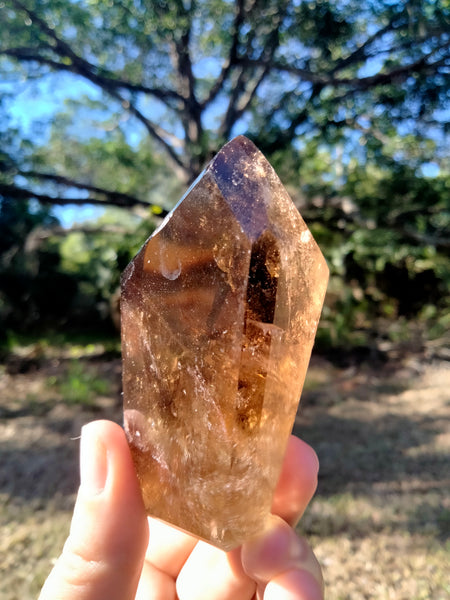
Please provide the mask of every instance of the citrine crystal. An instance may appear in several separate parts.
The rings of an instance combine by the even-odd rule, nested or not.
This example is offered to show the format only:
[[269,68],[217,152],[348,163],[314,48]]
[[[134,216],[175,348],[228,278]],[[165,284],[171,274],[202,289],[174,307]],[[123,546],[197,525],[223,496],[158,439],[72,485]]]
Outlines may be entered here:
[[123,274],[121,303],[123,363],[124,421],[147,512],[227,551],[264,529],[296,411],[316,331],[328,278],[328,269],[319,248],[272,167],[252,142],[241,135],[225,145],[157,230],[150,237]]

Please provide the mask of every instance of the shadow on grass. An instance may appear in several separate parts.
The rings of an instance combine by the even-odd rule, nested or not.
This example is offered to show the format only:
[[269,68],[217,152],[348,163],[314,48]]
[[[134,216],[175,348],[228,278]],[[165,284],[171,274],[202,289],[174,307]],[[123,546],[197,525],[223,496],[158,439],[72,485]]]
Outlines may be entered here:
[[40,505],[53,498],[72,495],[76,492],[79,482],[79,472],[78,461],[80,429],[83,424],[94,419],[106,418],[117,420],[117,411],[85,410],[81,407],[59,404],[45,416],[37,416],[33,408],[29,413],[19,412],[16,419],[12,418],[5,419],[6,427],[13,427],[20,422],[20,427],[16,427],[17,434],[9,435],[0,442],[0,495],[14,501],[34,501],[33,505]]
[[66,444],[46,445],[35,444],[29,448],[16,448],[14,442],[2,443],[0,450],[0,495],[15,501],[38,501],[38,505],[43,504],[56,496],[66,496],[75,493],[78,485],[78,467],[77,463],[78,447],[76,442],[68,440]]
[[367,486],[378,483],[397,482],[399,490],[404,482],[412,479],[427,483],[426,487],[428,492],[435,486],[441,488],[441,483],[446,475],[449,457],[439,452],[417,452],[420,446],[427,445],[442,431],[432,417],[415,418],[411,419],[394,415],[386,415],[379,417],[369,417],[366,422],[358,419],[338,417],[323,413],[314,415],[311,423],[306,423],[298,418],[293,432],[313,446],[320,459],[319,490],[320,495],[327,496],[348,492],[357,493],[367,492]]
[[[398,482],[399,486],[410,478],[420,478],[420,482],[428,482],[428,491],[445,476],[447,456],[437,453],[414,453],[414,449],[429,442],[440,432],[431,417],[424,417],[420,421],[391,415],[371,419],[366,422],[350,418],[335,417],[327,414],[316,414],[311,423],[296,422],[294,432],[314,447],[320,458],[319,493],[323,496],[352,492],[367,491],[367,486],[382,482]],[[77,463],[78,441],[74,439],[79,433],[79,422],[101,417],[105,415],[80,413],[74,415],[72,410],[67,409],[65,414],[59,413],[52,418],[53,412],[44,417],[30,419],[30,429],[36,424],[43,432],[30,437],[29,442],[19,437],[13,437],[0,443],[0,493],[20,496],[26,499],[34,497],[48,498],[57,493],[74,493],[78,479],[78,468]]]

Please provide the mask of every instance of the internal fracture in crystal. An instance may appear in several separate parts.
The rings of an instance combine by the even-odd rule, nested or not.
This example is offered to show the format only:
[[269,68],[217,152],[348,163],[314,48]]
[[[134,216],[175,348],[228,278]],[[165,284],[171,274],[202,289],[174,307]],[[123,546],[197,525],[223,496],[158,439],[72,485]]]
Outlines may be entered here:
[[328,281],[328,268],[317,244],[270,164],[249,139],[239,136],[224,146],[175,208],[143,246],[123,274],[121,295],[124,409],[125,427],[148,513],[228,551],[264,529],[301,392]]

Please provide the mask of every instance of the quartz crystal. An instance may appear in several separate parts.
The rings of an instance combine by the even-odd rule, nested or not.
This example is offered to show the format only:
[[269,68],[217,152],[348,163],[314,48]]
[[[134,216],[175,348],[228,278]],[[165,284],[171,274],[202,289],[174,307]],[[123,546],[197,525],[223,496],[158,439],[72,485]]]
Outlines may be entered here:
[[328,269],[319,248],[272,167],[252,142],[241,135],[224,146],[123,272],[121,304],[123,363],[124,423],[148,513],[227,551],[264,530],[296,411],[316,331],[328,278]]

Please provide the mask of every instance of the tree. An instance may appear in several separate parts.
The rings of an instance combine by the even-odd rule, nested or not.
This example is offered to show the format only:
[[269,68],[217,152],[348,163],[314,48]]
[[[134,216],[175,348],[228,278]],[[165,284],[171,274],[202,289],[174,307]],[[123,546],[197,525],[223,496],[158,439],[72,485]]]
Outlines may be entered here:
[[[121,132],[118,151],[136,155],[136,144],[161,156],[182,183],[191,182],[218,147],[236,132],[247,131],[268,154],[319,135],[324,141],[354,143],[355,139],[391,139],[393,135],[412,136],[420,144],[434,127],[436,140],[442,133],[439,110],[449,99],[450,34],[450,7],[447,0],[406,0],[399,2],[372,0],[360,2],[273,0],[125,0],[118,2],[51,0],[5,0],[0,11],[0,49],[4,111],[18,90],[34,90],[36,97],[43,93],[43,86],[81,86],[86,93],[71,104],[69,119],[59,118],[51,138],[54,147],[69,139],[77,148],[59,155],[38,149],[35,141],[18,148],[7,142],[2,149],[0,192],[14,198],[33,197],[42,203],[109,203],[121,206],[134,206],[150,202],[150,189],[118,191],[114,180],[107,186],[92,147],[92,139],[112,141],[107,129]],[[444,150],[434,160],[449,160]],[[80,120],[86,125],[80,129],[74,124]],[[48,130],[40,141],[49,141]],[[368,158],[360,149],[361,160]]]
[[[444,306],[448,282],[448,229],[450,225],[450,164],[448,115],[450,80],[450,5],[448,0],[345,0],[123,0],[114,3],[95,0],[5,0],[0,6],[0,185],[0,203],[28,207],[89,204],[122,207],[147,217],[164,214],[222,144],[236,133],[247,133],[269,157],[322,245],[332,268],[330,322],[358,330],[362,313],[367,318],[410,316],[400,296],[414,285],[424,293],[414,298],[415,315],[424,304],[439,311]],[[70,238],[94,253],[99,274],[106,262],[104,234],[119,235],[118,226],[103,226],[100,239]],[[33,103],[38,116],[23,126],[24,97]],[[404,281],[403,291],[392,287],[392,281]],[[97,295],[104,301],[106,292],[97,288]],[[53,222],[53,236],[62,233]],[[15,116],[20,104],[23,118]]]

